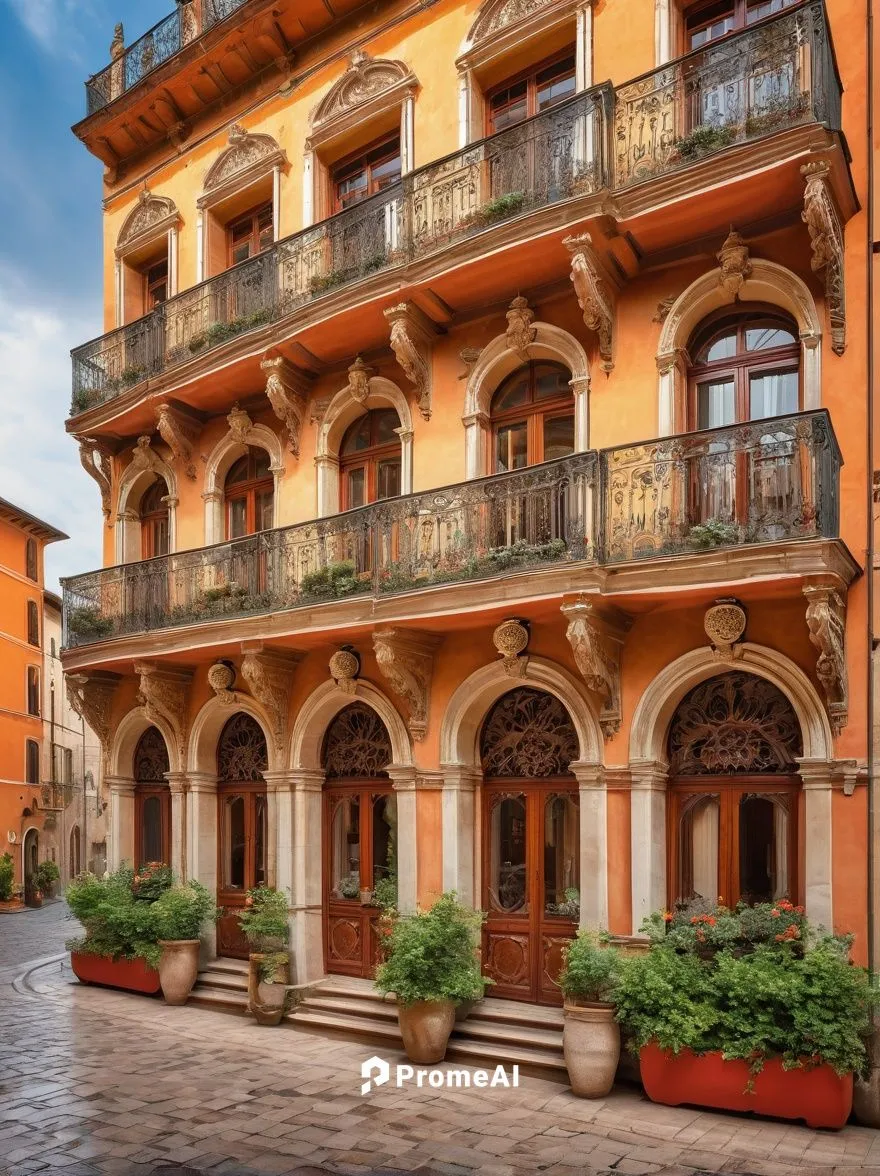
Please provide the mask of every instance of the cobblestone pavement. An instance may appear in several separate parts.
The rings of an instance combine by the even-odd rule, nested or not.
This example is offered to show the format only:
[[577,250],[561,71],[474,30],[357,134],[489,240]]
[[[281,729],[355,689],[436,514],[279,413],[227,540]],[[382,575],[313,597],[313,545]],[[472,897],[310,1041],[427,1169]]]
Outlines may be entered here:
[[[518,1176],[533,1172],[556,1176],[691,1176],[716,1172],[760,1176],[855,1176],[880,1171],[880,1132],[853,1126],[835,1134],[782,1123],[655,1106],[634,1090],[618,1089],[606,1101],[582,1101],[557,1084],[525,1077],[519,1090],[445,1090],[383,1087],[360,1097],[360,1065],[368,1051],[361,1045],[309,1035],[290,1028],[260,1028],[248,1020],[194,1008],[171,1008],[156,1000],[77,985],[62,959],[26,970],[21,958],[46,959],[70,931],[61,906],[0,918],[0,1174],[62,1173],[68,1176],[194,1176],[198,1173],[251,1176],[285,1173],[314,1176],[320,1173],[443,1176]],[[392,1064],[404,1057],[379,1050]]]

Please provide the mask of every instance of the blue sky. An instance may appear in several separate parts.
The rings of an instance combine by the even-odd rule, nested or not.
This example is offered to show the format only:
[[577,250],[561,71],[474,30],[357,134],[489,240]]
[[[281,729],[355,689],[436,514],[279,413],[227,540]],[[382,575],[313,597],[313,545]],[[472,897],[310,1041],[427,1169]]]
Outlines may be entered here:
[[85,114],[85,79],[108,63],[114,24],[123,18],[129,44],[174,7],[173,0],[0,0],[0,157],[3,161],[3,182],[0,186],[0,366],[3,410],[0,414],[0,494],[68,532],[72,540],[47,549],[47,587],[57,588],[57,577],[101,566],[101,519],[99,490],[80,467],[76,443],[64,431],[70,396],[69,349],[101,333],[101,167],[69,130]]

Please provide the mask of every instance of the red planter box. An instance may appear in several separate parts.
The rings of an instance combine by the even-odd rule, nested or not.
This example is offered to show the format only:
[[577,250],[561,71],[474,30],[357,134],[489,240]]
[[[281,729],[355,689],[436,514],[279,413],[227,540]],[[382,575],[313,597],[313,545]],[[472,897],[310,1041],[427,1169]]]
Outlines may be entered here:
[[652,1101],[668,1105],[688,1104],[790,1119],[804,1119],[809,1127],[840,1129],[845,1125],[852,1109],[853,1075],[839,1076],[827,1063],[808,1069],[783,1070],[781,1058],[770,1058],[755,1078],[752,1090],[747,1092],[750,1066],[743,1060],[725,1060],[719,1051],[697,1056],[687,1049],[676,1056],[651,1043],[639,1051],[641,1074],[644,1090]]
[[128,960],[122,959],[115,961],[108,957],[72,952],[71,957],[72,970],[81,982],[123,989],[135,992],[152,995],[160,991],[159,971],[147,965],[143,959]]

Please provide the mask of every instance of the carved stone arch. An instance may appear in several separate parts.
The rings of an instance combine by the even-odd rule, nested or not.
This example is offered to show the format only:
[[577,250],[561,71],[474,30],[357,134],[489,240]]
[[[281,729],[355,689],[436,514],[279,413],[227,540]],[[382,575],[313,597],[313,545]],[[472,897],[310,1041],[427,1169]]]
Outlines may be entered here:
[[804,410],[812,410],[821,407],[821,322],[813,296],[803,280],[784,266],[763,259],[749,258],[747,249],[737,272],[732,273],[725,265],[723,248],[720,255],[723,264],[697,278],[675,299],[663,323],[657,350],[657,362],[659,377],[658,400],[658,435],[663,436],[686,431],[687,346],[694,329],[710,313],[727,305],[746,309],[749,302],[770,303],[787,311],[797,322],[801,342],[802,358]]
[[481,6],[478,14],[467,35],[467,44],[474,45],[487,38],[494,36],[511,26],[520,25],[536,14],[545,15],[544,10],[552,9],[558,0],[487,0]]
[[318,517],[337,513],[339,508],[339,449],[346,430],[359,417],[372,408],[394,408],[400,421],[399,435],[401,440],[401,494],[412,493],[412,466],[413,432],[412,414],[409,401],[397,384],[387,378],[370,374],[370,370],[357,362],[350,369],[350,382],[333,396],[319,423],[315,458],[318,475]]
[[589,398],[590,376],[587,354],[581,343],[570,333],[552,324],[541,322],[530,322],[531,341],[523,347],[516,347],[510,330],[495,337],[481,352],[468,377],[462,420],[465,426],[466,450],[466,476],[471,479],[491,472],[485,468],[488,449],[486,442],[492,397],[504,378],[530,360],[544,359],[563,363],[572,373],[571,385],[575,404],[575,452],[583,452],[589,448]]
[[118,257],[137,248],[179,226],[181,218],[175,202],[170,198],[153,195],[148,189],[143,189],[139,195],[137,204],[123,222],[117,238],[116,251]]
[[382,721],[390,739],[395,767],[412,767],[413,761],[411,737],[401,715],[384,693],[371,683],[359,677],[353,694],[339,688],[334,681],[325,682],[307,698],[297,714],[291,735],[289,769],[322,770],[322,756],[325,734],[330,724],[338,713],[353,702],[360,701],[370,706]]
[[173,467],[161,458],[151,445],[139,446],[135,458],[128,464],[120,476],[115,524],[116,528],[116,563],[134,562],[142,558],[140,522],[139,514],[141,499],[157,478],[164,481],[166,488],[166,500],[168,507],[169,551],[173,553],[176,549],[176,511],[179,499],[177,475]]
[[216,696],[207,701],[201,708],[193,721],[188,745],[187,772],[201,773],[210,778],[216,778],[217,772],[216,756],[219,739],[228,721],[238,712],[246,713],[259,724],[266,742],[269,772],[281,769],[280,754],[274,746],[271,721],[264,709],[249,696],[236,691],[233,704]]
[[280,485],[284,470],[284,452],[281,438],[274,430],[263,424],[254,423],[246,412],[236,407],[227,418],[229,429],[212,450],[206,461],[203,497],[205,504],[205,545],[223,541],[225,531],[224,518],[224,484],[227,473],[236,460],[246,454],[250,446],[264,449],[270,456],[270,467],[274,480],[273,513],[273,527],[279,526]]
[[402,104],[407,93],[418,86],[418,80],[404,61],[372,57],[362,50],[356,50],[352,55],[345,71],[320,101],[310,118],[311,133],[307,142],[307,150],[312,150],[344,133],[356,123],[362,123],[389,109]]
[[109,776],[134,780],[134,758],[140,738],[149,727],[156,727],[163,737],[168,753],[170,772],[180,772],[184,766],[179,760],[177,741],[174,734],[165,722],[159,717],[148,718],[144,706],[138,706],[126,713],[116,726],[110,752],[109,763]]
[[202,195],[198,202],[200,208],[210,205],[240,189],[271,173],[274,168],[286,166],[286,156],[275,139],[267,134],[249,132],[237,123],[229,128],[228,137],[229,145],[222,151],[210,166],[205,176]]

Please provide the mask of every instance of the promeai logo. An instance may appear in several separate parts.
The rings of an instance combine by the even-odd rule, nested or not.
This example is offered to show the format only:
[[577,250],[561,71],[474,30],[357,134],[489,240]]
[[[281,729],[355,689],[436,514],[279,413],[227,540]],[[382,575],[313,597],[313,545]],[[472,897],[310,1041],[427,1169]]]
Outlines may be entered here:
[[374,1086],[381,1086],[389,1081],[390,1073],[390,1067],[388,1062],[374,1055],[361,1064],[361,1077],[366,1080],[361,1085],[361,1095],[367,1095]]
[[[397,1089],[413,1084],[418,1088],[427,1088],[481,1089],[498,1087],[519,1088],[519,1065],[512,1065],[510,1072],[502,1065],[497,1065],[491,1070],[482,1069],[466,1070],[416,1068],[406,1064],[399,1064],[394,1067],[393,1080]],[[360,1094],[367,1095],[374,1088],[388,1083],[392,1078],[392,1069],[389,1063],[374,1055],[361,1064],[362,1085]]]

